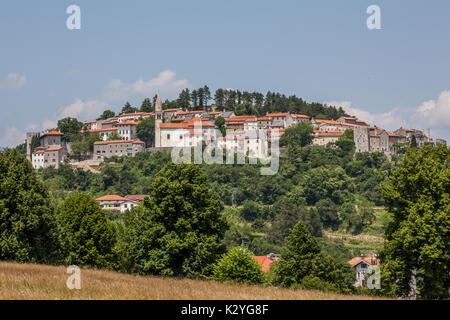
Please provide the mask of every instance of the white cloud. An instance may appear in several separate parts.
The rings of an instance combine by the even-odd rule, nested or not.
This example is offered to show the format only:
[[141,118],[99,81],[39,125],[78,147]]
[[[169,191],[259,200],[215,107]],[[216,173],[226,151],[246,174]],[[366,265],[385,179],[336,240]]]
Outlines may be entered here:
[[0,140],[0,146],[5,147],[14,147],[18,145],[23,143],[25,140],[26,134],[17,128],[15,127],[7,127],[5,131],[2,134]]
[[437,100],[430,100],[423,102],[420,106],[413,108],[394,108],[387,112],[381,113],[372,113],[363,109],[353,107],[351,101],[328,101],[323,103],[331,106],[342,107],[347,113],[371,124],[390,130],[394,130],[400,127],[400,126],[414,128],[421,130],[431,128],[431,137],[439,138],[450,139],[450,90],[442,91]]
[[140,79],[132,83],[128,84],[123,83],[120,79],[113,79],[106,87],[103,95],[106,100],[111,101],[123,101],[135,96],[141,96],[150,97],[159,92],[163,96],[169,98],[175,98],[181,90],[192,87],[192,86],[187,79],[177,79],[176,72],[169,70],[165,70],[161,72],[154,78],[147,81]]
[[415,113],[411,117],[414,122],[425,122],[429,126],[450,126],[450,91],[443,91],[440,95],[437,101],[431,100],[424,102],[417,108]]
[[18,73],[9,73],[1,80],[0,81],[0,88],[3,89],[19,89],[21,88],[25,85],[26,81],[26,76]]
[[[85,100],[78,98],[71,104],[63,107],[50,119],[44,120],[41,125],[42,129],[56,128],[58,120],[67,117],[74,117],[81,121],[96,119],[104,110],[111,108],[113,104],[119,103],[122,105],[126,100],[136,97],[151,97],[158,93],[164,98],[175,98],[181,90],[193,87],[187,79],[177,79],[176,72],[170,70],[166,70],[161,72],[154,78],[147,81],[140,79],[132,83],[128,84],[123,83],[120,79],[113,79],[108,83],[99,98],[90,98]],[[31,126],[36,129],[36,124]]]
[[353,107],[351,101],[328,101],[323,103],[332,106],[341,107],[345,112],[362,120],[373,125],[391,130],[399,127],[404,124],[404,115],[402,110],[395,108],[387,112],[375,114],[360,108]]
[[107,102],[99,100],[94,99],[90,99],[83,101],[77,98],[73,103],[63,108],[63,110],[58,114],[57,119],[60,119],[68,117],[72,117],[77,118],[81,120],[89,120],[98,117],[109,105]]

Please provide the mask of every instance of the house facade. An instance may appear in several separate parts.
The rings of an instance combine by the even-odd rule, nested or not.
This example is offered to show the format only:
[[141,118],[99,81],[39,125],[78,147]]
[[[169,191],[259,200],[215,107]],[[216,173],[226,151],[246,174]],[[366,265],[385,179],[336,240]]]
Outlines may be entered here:
[[145,143],[139,140],[116,140],[112,141],[98,141],[94,143],[93,159],[102,161],[106,158],[114,156],[135,156],[137,153],[145,151]]

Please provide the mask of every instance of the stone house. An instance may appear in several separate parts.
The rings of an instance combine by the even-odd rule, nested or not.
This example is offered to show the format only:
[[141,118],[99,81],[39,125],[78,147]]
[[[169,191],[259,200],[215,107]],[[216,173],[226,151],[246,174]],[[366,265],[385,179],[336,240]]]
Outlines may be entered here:
[[139,140],[117,140],[113,141],[98,141],[94,143],[93,159],[102,161],[106,158],[113,156],[135,156],[136,153],[145,151],[145,143]]

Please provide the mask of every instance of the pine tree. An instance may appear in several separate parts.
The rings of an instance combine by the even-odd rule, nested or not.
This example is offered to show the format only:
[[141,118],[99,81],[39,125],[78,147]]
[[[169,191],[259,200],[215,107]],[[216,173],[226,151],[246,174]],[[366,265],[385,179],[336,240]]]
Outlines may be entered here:
[[144,99],[141,105],[140,110],[142,112],[153,112],[154,110],[151,102],[149,98],[145,98],[147,99]]
[[198,105],[198,94],[197,90],[193,90],[191,94],[191,99],[192,105],[194,110],[197,109]]
[[190,109],[191,103],[191,97],[190,90],[187,88],[180,93],[178,100],[178,106],[184,109]]
[[215,93],[215,104],[216,104],[218,108],[223,110],[224,106],[224,90],[222,89],[217,89]]
[[211,99],[211,93],[209,87],[206,85],[203,87],[204,99],[205,106],[208,106],[208,103]]
[[310,233],[303,223],[300,220],[294,227],[286,239],[284,247],[282,248],[281,259],[277,264],[275,270],[275,276],[274,281],[285,287],[289,287],[294,284],[300,284],[304,277],[313,273],[313,263],[315,258],[320,255],[321,250],[316,240],[312,237]]

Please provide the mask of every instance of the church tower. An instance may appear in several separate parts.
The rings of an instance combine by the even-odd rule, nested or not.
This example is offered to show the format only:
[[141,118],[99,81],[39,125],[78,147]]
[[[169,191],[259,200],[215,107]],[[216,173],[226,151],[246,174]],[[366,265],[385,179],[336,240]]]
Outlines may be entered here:
[[155,104],[155,148],[161,148],[161,140],[160,125],[162,122],[162,102],[161,98],[159,94],[157,94],[157,96]]

